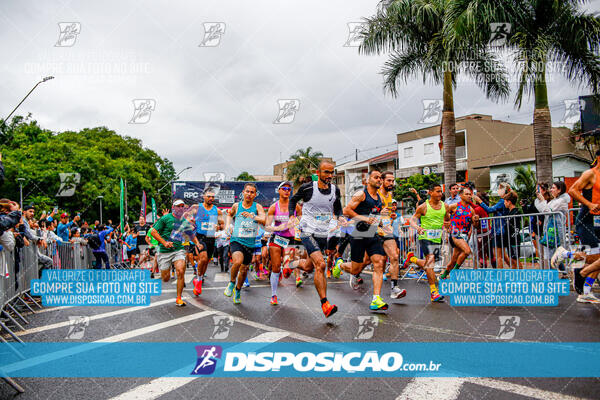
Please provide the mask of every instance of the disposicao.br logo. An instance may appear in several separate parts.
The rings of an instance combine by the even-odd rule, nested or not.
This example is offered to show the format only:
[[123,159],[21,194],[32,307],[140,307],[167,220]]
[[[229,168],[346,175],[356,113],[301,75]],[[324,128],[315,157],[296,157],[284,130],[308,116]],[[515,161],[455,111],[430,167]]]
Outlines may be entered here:
[[196,365],[194,369],[191,373],[191,375],[206,375],[213,374],[216,368],[217,363],[217,359],[221,359],[222,355],[222,346],[195,346],[198,357]]

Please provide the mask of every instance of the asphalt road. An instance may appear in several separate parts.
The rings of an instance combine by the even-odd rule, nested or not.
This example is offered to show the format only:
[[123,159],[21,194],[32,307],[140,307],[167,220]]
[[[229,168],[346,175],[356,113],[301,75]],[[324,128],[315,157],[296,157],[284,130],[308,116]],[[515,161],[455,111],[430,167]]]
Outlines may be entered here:
[[[174,307],[175,288],[174,281],[163,285],[163,295],[153,298],[151,307],[128,308],[108,307],[81,307],[49,308],[28,317],[30,322],[19,335],[24,341],[51,342],[71,341],[88,342],[99,340],[151,342],[214,342],[215,314],[198,316],[209,309],[221,316],[235,317],[225,341],[343,341],[464,342],[499,341],[500,316],[520,316],[520,324],[511,340],[552,342],[597,341],[600,336],[600,305],[576,303],[574,294],[561,298],[559,307],[452,307],[447,303],[430,304],[427,283],[410,280],[401,283],[409,291],[405,299],[390,301],[390,309],[384,313],[372,314],[368,308],[371,298],[371,278],[365,274],[365,284],[356,292],[349,287],[346,275],[328,285],[328,298],[340,307],[338,313],[330,319],[324,319],[311,279],[302,289],[296,289],[292,279],[283,281],[279,290],[280,306],[274,307],[269,304],[270,288],[268,281],[253,281],[251,287],[242,291],[242,305],[235,305],[222,293],[228,277],[216,273],[216,267],[210,267],[203,294],[198,298],[193,298],[190,283],[186,287],[187,307]],[[24,394],[16,395],[13,389],[4,383],[0,383],[0,398],[25,400],[82,399],[233,399],[309,398],[340,399],[368,398],[383,399],[546,399],[600,398],[600,379],[536,378],[505,379],[501,378],[328,378],[242,379],[189,377],[164,379],[140,378],[117,379],[99,378],[75,379],[51,378],[19,378],[18,382],[27,390]],[[69,317],[87,315],[90,319],[81,339],[69,338]],[[375,330],[359,335],[360,317],[377,317]],[[583,360],[576,368],[594,368],[598,360]],[[384,297],[389,299],[389,285],[384,284]],[[115,360],[116,367],[127,360]],[[182,322],[169,325],[176,318]],[[188,283],[193,275],[187,274]]]

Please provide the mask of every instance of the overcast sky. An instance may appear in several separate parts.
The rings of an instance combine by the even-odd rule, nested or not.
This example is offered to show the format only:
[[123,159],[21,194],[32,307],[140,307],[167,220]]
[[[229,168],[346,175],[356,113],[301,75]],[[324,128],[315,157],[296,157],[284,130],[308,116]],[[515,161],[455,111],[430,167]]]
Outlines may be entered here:
[[[395,99],[383,92],[380,70],[385,58],[359,55],[356,47],[343,47],[349,36],[348,24],[375,13],[376,0],[305,1],[119,1],[95,2],[57,1],[3,1],[0,5],[0,29],[3,40],[2,75],[0,82],[0,114],[7,115],[39,78],[50,74],[56,78],[41,85],[21,107],[19,113],[31,112],[42,127],[57,131],[105,126],[119,133],[141,139],[145,145],[173,161],[177,170],[193,167],[181,175],[182,180],[202,180],[204,172],[225,172],[229,178],[245,170],[255,174],[271,174],[273,164],[285,159],[298,148],[310,146],[339,161],[350,161],[355,149],[378,149],[360,152],[361,159],[394,149],[397,133],[427,126],[420,124],[423,99],[441,99],[441,87],[415,80],[403,85],[399,97]],[[515,110],[512,99],[503,105],[486,100],[479,88],[468,82],[462,82],[454,94],[456,116],[472,113],[492,114],[495,119],[531,124],[533,103],[529,99],[520,110]],[[549,95],[553,124],[558,125],[564,114],[564,101],[589,93],[553,74],[549,79]],[[299,99],[299,108],[290,124],[274,124],[279,112],[278,99]],[[134,99],[151,99],[157,102],[147,123],[130,123],[134,115]],[[200,46],[205,36],[204,23],[223,22],[224,32],[217,46]],[[75,22],[75,39],[63,36],[59,42],[61,22]],[[600,0],[585,5],[591,11],[600,11]]]

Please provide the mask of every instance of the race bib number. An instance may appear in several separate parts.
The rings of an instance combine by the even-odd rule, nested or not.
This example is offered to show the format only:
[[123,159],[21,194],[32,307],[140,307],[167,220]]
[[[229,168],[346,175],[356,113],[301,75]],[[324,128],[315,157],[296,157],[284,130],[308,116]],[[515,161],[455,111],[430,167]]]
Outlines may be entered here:
[[331,219],[331,215],[329,214],[318,214],[314,216],[315,220],[321,223],[327,222]]
[[275,241],[273,242],[283,248],[285,248],[287,247],[289,243],[289,239],[278,235],[275,235],[273,240]]
[[594,227],[600,227],[600,216],[594,216]]
[[426,238],[430,240],[442,239],[441,238],[442,234],[442,230],[440,229],[436,229],[432,230],[427,230],[426,233]]
[[242,221],[238,234],[239,237],[243,237],[245,238],[252,237],[256,237],[257,235],[257,228],[256,224],[252,221]]
[[209,222],[202,222],[201,225],[201,230],[204,231],[209,231],[213,230],[213,224]]

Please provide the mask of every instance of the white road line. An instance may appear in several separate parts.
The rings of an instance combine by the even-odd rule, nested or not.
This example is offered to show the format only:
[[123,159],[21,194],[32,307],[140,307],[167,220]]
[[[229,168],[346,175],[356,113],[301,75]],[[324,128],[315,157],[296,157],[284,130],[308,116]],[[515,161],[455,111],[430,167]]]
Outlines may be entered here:
[[[169,300],[163,300],[152,303],[148,306],[141,306],[131,307],[109,312],[90,316],[89,319],[91,321],[129,313],[132,312],[144,310],[153,307],[173,302],[170,298]],[[71,321],[65,321],[61,322],[52,324],[29,329],[22,331],[16,333],[17,335],[22,336],[34,333],[37,333],[49,330],[69,326]]]
[[504,381],[487,378],[466,378],[465,381],[474,384],[510,393],[542,400],[582,400],[583,398],[567,395],[526,386]]
[[197,313],[152,325],[123,333],[92,342],[93,343],[106,343],[122,341],[139,336],[162,329],[188,322],[216,313],[216,311],[205,311],[203,312]]
[[76,307],[74,306],[61,306],[57,307],[53,307],[49,308],[37,309],[34,308],[36,312],[36,314],[47,312],[56,311],[71,308]]
[[288,331],[278,328],[256,322],[239,317],[231,315],[204,305],[199,303],[193,299],[188,300],[188,304],[192,305],[204,310],[208,311],[212,311],[221,315],[226,315],[232,317],[235,321],[252,327],[270,332],[275,332],[286,333],[290,337],[299,340],[307,342],[325,342],[324,340],[317,338],[304,335],[299,333]]
[[228,273],[216,273],[214,277],[214,282],[226,282],[230,281],[230,274]]
[[[139,399],[150,400],[154,399],[180,388],[185,385],[199,378],[197,377],[178,377],[176,378],[170,377],[168,378],[161,378],[155,379],[145,384],[141,385],[110,399],[111,400],[134,400]],[[242,343],[263,342],[267,342],[272,343],[288,336],[287,332],[267,332],[247,340]],[[237,345],[228,350],[232,351]]]
[[410,381],[396,400],[427,400],[431,399],[442,400],[453,400],[457,398],[460,392],[461,387],[464,382],[464,378],[415,378]]
[[[204,311],[153,325],[98,340],[90,343],[108,343],[117,342],[133,338],[139,336],[162,329],[198,319],[216,313],[212,311]],[[62,358],[90,350],[90,346],[87,344],[80,345],[66,350],[62,350],[14,363],[5,367],[4,371],[8,373],[32,366]]]

